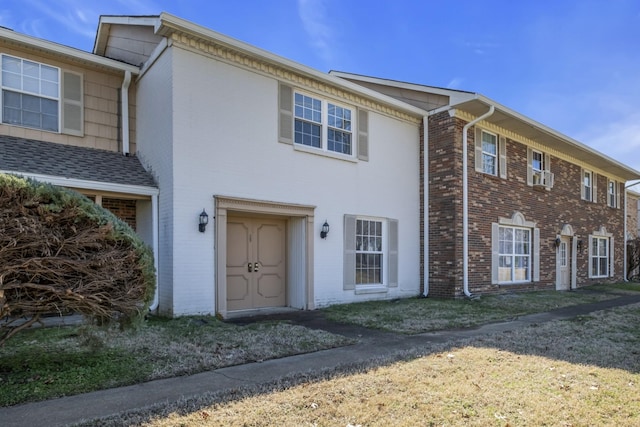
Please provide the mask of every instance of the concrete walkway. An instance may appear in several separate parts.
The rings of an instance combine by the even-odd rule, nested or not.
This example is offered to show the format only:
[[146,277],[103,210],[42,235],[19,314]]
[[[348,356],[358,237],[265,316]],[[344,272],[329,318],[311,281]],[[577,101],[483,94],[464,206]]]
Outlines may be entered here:
[[359,344],[262,362],[223,368],[190,376],[172,378],[45,401],[9,407],[0,408],[0,426],[6,427],[41,426],[62,426],[90,419],[117,414],[153,405],[174,402],[208,393],[232,393],[241,388],[273,383],[283,378],[290,378],[296,374],[307,375],[311,372],[331,371],[343,367],[401,354],[406,351],[428,349],[435,344],[445,343],[495,333],[501,333],[535,324],[556,320],[567,319],[597,311],[640,302],[640,295],[629,295],[606,301],[563,308],[548,312],[529,315],[508,321],[489,324],[474,328],[434,332],[409,336],[370,330],[327,322],[320,312],[301,312],[297,315],[290,314],[287,318],[297,323],[310,327],[359,338]]

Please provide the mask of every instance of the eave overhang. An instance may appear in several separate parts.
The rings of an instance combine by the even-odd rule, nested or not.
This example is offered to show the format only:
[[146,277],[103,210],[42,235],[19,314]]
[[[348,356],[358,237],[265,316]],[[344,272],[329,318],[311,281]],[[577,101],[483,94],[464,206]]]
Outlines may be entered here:
[[495,113],[483,121],[505,130],[509,130],[510,134],[506,136],[516,140],[525,139],[525,143],[532,142],[551,152],[561,153],[585,165],[589,165],[611,176],[615,176],[626,181],[640,179],[640,172],[615,160],[608,156],[591,148],[584,144],[502,105],[480,94],[477,94],[472,98],[448,106],[456,111],[457,116],[465,115],[469,118],[478,117],[486,112],[492,104],[495,108]]
[[0,28],[0,39],[8,43],[16,46],[45,54],[52,55],[63,60],[84,64],[86,66],[105,68],[119,73],[129,71],[136,76],[140,71],[138,67],[127,64],[70,47],[56,43],[23,34],[4,28]]

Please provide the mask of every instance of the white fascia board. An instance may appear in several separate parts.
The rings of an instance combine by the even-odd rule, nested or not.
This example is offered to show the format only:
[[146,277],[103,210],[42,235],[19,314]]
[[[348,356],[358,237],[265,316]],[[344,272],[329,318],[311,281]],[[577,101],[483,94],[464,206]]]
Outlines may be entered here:
[[329,84],[377,101],[388,106],[420,118],[427,114],[426,110],[416,107],[362,86],[314,69],[243,42],[167,13],[163,12],[156,27],[156,34],[166,36],[174,30],[186,32],[203,39],[227,46],[232,49],[262,60],[273,63],[291,70],[296,73],[302,74]]
[[351,73],[336,71],[332,70],[328,74],[338,77],[346,79],[354,80],[403,89],[419,92],[429,93],[438,95],[447,96],[451,99],[451,103],[456,103],[471,99],[476,95],[476,93],[459,90],[442,88],[400,81],[369,76],[360,75]]
[[155,196],[159,194],[159,189],[152,187],[120,184],[76,179],[63,177],[12,171],[0,170],[0,173],[14,175],[33,179],[42,182],[65,187],[99,191],[112,192],[135,195],[151,196]]
[[56,54],[60,56],[94,64],[120,71],[128,71],[135,75],[139,74],[139,68],[134,66],[73,48],[56,43],[26,35],[8,29],[0,28],[0,37],[14,42],[34,48],[48,51]]
[[[520,113],[496,102],[480,94],[477,94],[471,99],[479,101],[489,106],[493,105],[497,111],[512,117],[529,125],[533,128],[537,129],[566,144],[582,151],[601,158],[632,175],[640,176],[640,171],[637,171],[598,151],[578,141],[555,130]],[[462,101],[449,106],[454,109],[459,105],[470,100]]]

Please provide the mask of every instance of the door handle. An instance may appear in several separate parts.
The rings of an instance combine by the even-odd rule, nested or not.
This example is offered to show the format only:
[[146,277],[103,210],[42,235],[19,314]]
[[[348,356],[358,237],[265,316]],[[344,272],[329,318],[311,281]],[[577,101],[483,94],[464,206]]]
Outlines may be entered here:
[[250,261],[247,266],[249,274],[250,273],[253,271],[253,265]]
[[258,272],[259,270],[259,263],[257,262],[255,263],[254,264],[254,269],[253,267],[254,272]]

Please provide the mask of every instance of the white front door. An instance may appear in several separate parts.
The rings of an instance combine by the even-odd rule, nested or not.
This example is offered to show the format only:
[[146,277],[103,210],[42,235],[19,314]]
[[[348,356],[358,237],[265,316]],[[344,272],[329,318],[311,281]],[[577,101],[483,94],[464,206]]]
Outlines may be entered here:
[[571,254],[570,238],[562,235],[557,254],[557,261],[558,265],[557,267],[558,275],[556,287],[557,290],[570,290],[571,284],[570,266]]

